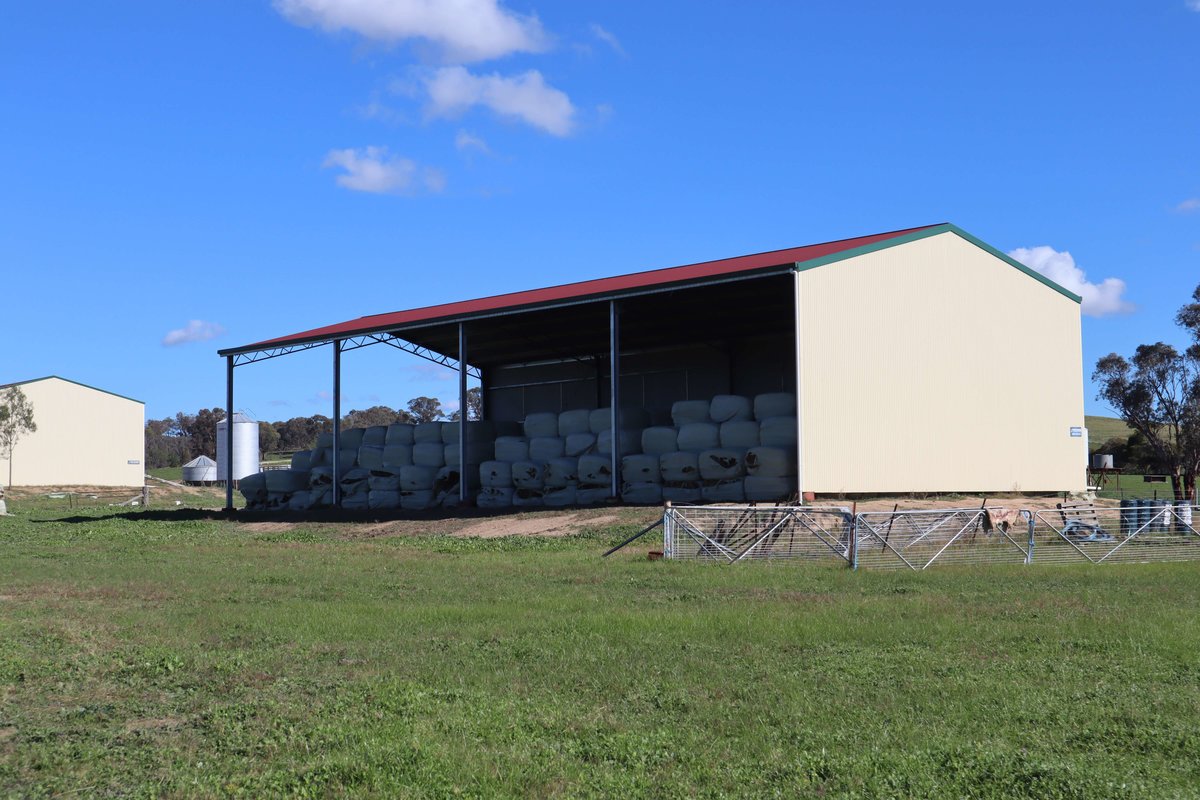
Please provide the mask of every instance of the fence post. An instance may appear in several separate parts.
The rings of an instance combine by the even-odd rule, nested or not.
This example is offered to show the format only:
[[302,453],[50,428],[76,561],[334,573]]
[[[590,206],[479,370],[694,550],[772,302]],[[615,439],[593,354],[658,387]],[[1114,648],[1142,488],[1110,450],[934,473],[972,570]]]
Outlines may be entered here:
[[1029,509],[1028,534],[1028,545],[1025,560],[1025,564],[1032,564],[1034,550],[1036,519],[1035,513]]
[[856,511],[852,515],[850,523],[849,540],[849,565],[852,570],[857,570],[858,562],[858,515]]
[[150,488],[147,484],[142,487],[142,507],[148,507],[150,502]]

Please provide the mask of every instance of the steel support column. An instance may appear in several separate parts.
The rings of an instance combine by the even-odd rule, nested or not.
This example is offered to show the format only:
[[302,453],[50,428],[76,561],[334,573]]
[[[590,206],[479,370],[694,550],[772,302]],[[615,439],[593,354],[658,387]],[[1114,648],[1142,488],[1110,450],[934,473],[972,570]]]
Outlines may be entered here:
[[616,498],[619,494],[619,475],[621,458],[620,447],[620,358],[619,354],[620,344],[620,315],[617,300],[610,300],[610,351],[609,355],[610,377],[610,405],[611,447],[610,459],[611,477],[610,497]]
[[803,453],[804,431],[802,408],[802,367],[801,346],[802,342],[801,329],[801,274],[797,271],[793,271],[794,328],[795,390],[795,402],[797,430],[796,459],[796,474],[798,501],[803,505],[804,491]]
[[227,365],[226,372],[227,381],[226,394],[227,427],[226,432],[226,462],[225,466],[226,478],[225,496],[226,494],[225,511],[234,511],[233,497],[234,487],[233,473],[234,409],[234,356],[226,356]]
[[341,404],[341,357],[343,340],[337,339],[332,342],[333,350],[332,423],[333,428],[332,479],[332,505],[340,509],[341,499],[340,485],[341,473],[340,466],[341,438],[340,424],[341,416],[340,410]]
[[468,431],[467,418],[468,414],[467,391],[467,343],[465,323],[461,322],[458,325],[459,404],[460,441],[458,446],[460,474],[460,503],[465,506],[467,501],[467,484],[468,480],[467,447]]

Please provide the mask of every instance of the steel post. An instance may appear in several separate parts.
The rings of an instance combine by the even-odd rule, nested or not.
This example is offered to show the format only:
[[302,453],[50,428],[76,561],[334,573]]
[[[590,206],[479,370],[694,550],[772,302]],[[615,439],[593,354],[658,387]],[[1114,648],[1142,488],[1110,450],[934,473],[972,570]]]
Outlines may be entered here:
[[796,477],[798,502],[803,505],[804,499],[803,446],[804,432],[802,409],[801,316],[801,276],[799,271],[793,271],[793,322],[794,334],[795,402],[797,429],[796,460]]
[[226,432],[226,494],[225,511],[234,511],[233,497],[234,487],[233,473],[234,409],[234,356],[226,356],[227,365],[226,374],[227,379],[226,396],[227,427]]
[[1032,563],[1034,554],[1035,538],[1036,518],[1034,514],[1030,511],[1028,525],[1028,540],[1025,561],[1027,565]]
[[468,431],[467,418],[468,414],[467,403],[467,344],[465,323],[459,322],[458,327],[459,396],[459,425],[460,429],[458,450],[459,456],[460,504],[465,505],[467,501],[467,443]]
[[610,400],[611,450],[610,457],[611,479],[610,495],[614,498],[619,496],[620,444],[620,382],[619,378],[620,368],[619,345],[619,308],[616,300],[610,300],[610,353],[609,357],[610,375]]
[[337,339],[332,342],[333,348],[333,380],[332,403],[333,426],[332,491],[332,503],[334,507],[340,508],[341,500],[340,483],[341,473],[340,468],[341,436],[340,425],[341,415],[340,411],[341,403],[341,357],[343,340]]

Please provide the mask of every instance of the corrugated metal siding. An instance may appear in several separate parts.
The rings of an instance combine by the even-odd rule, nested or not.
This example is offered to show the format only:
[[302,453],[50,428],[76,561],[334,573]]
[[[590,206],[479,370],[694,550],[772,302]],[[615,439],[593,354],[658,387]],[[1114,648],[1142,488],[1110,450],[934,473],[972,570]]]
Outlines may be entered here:
[[1083,489],[1086,440],[1070,437],[1070,427],[1083,425],[1080,305],[952,233],[946,233],[801,273],[803,461],[804,489],[817,492],[1052,491]]

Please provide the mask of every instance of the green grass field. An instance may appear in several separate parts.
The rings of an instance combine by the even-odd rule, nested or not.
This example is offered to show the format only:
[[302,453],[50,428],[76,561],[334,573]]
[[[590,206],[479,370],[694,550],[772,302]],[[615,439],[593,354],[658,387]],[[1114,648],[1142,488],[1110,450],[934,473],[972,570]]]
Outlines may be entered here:
[[46,501],[10,503],[16,517],[0,518],[0,794],[18,797],[80,796],[679,797],[1200,797],[1200,564],[945,569],[922,574],[880,573],[791,564],[750,564],[734,568],[646,561],[647,544],[605,561],[597,556],[632,526],[587,529],[565,538],[454,539],[443,536],[387,537],[369,522],[250,526],[208,518],[162,497],[149,511],[65,510]]
[[1121,419],[1112,417],[1098,416],[1085,416],[1085,425],[1088,430],[1089,447],[1094,450],[1113,438],[1127,439],[1133,432]]

